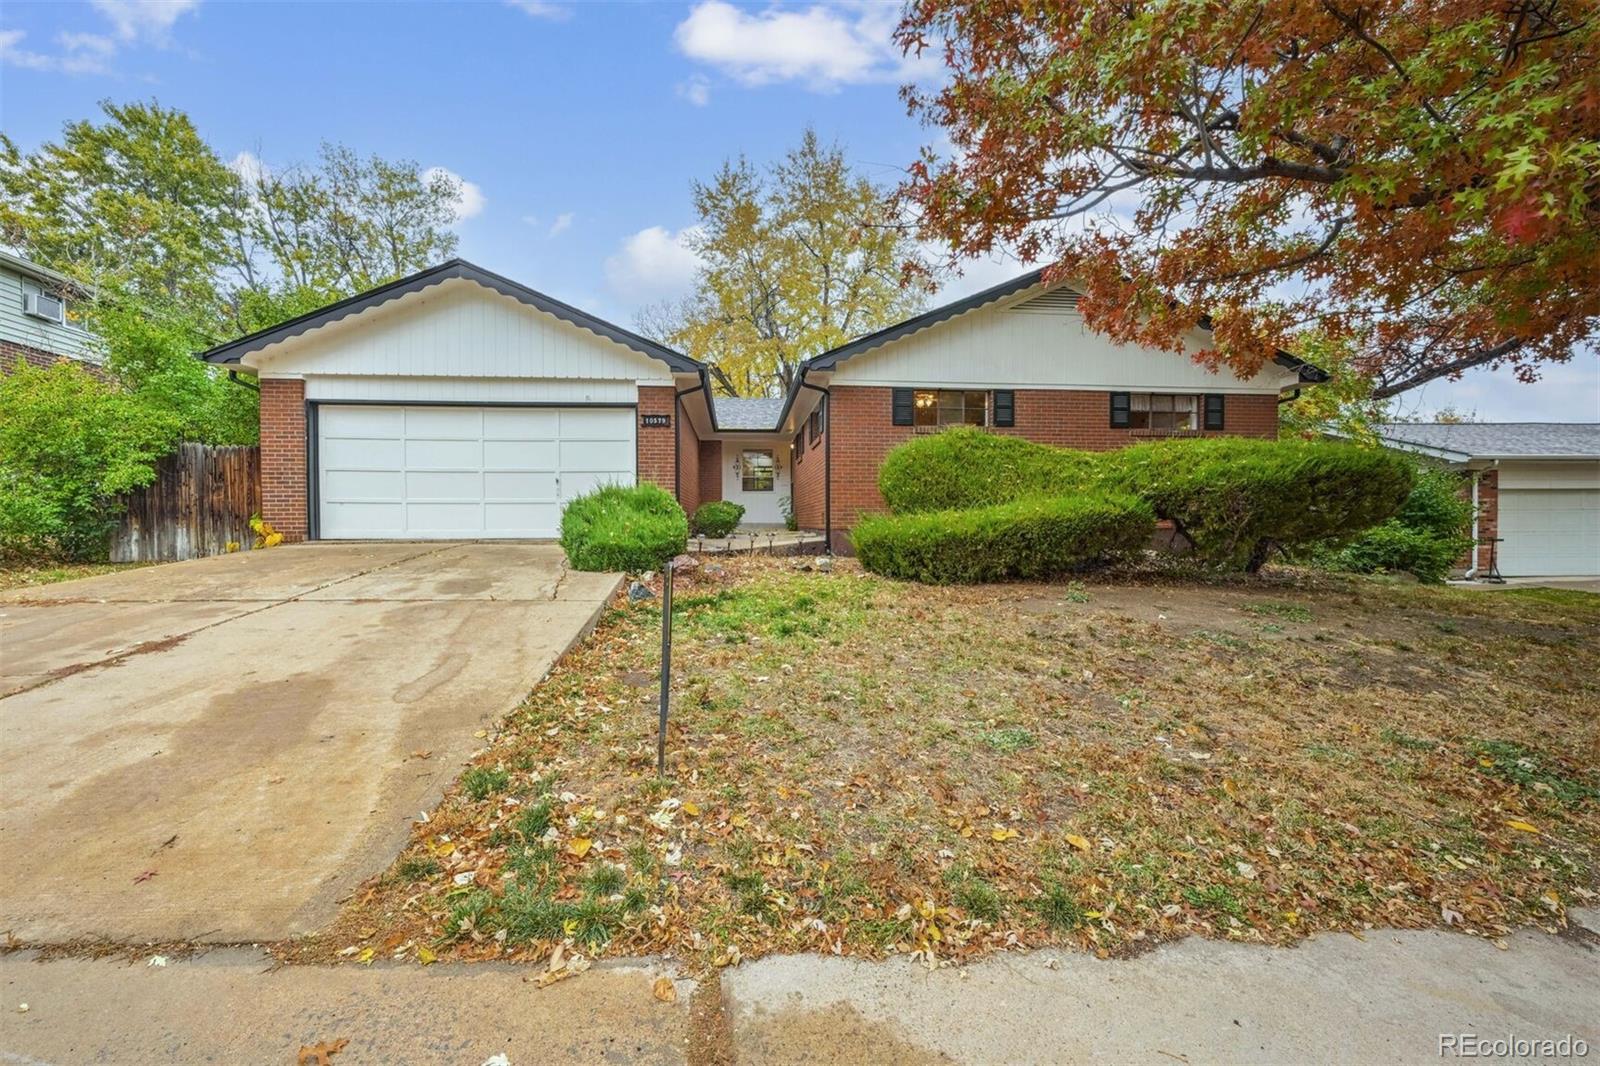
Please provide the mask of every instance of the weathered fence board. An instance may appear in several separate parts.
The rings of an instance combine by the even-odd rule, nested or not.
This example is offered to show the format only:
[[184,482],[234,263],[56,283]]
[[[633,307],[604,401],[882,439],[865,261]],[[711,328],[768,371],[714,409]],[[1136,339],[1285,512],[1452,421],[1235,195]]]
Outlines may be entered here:
[[231,542],[247,550],[254,539],[248,521],[260,508],[260,452],[256,446],[214,447],[187,442],[157,464],[157,480],[126,497],[126,510],[112,538],[110,557],[113,561],[173,561],[223,553]]

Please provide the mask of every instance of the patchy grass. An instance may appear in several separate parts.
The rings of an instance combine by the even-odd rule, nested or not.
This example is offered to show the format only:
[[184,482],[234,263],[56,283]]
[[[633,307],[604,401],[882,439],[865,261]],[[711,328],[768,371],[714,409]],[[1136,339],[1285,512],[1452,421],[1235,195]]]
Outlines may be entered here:
[[26,587],[44,585],[138,568],[156,564],[142,563],[94,563],[30,564],[0,567],[0,592]]
[[797,571],[783,561],[728,560],[715,575],[690,574],[678,588],[668,777],[656,776],[654,728],[660,602],[614,605],[599,629],[528,698],[384,876],[372,880],[326,933],[283,949],[293,957],[331,959],[361,943],[476,957],[542,958],[557,940],[589,953],[671,952],[698,965],[721,965],[775,950],[959,957],[1015,945],[1069,944],[1110,955],[1186,934],[1286,944],[1316,931],[1444,925],[1495,939],[1520,925],[1562,926],[1567,905],[1593,904],[1600,832],[1600,596],[1528,589],[1493,594],[1284,572],[1254,581],[1158,572],[1056,585],[926,588],[873,578],[846,561],[829,574]]

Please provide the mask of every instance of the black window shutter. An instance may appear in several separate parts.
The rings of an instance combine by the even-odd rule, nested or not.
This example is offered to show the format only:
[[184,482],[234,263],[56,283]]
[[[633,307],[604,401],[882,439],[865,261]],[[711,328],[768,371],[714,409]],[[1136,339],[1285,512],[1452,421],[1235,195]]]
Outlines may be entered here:
[[892,390],[892,424],[898,426],[911,426],[914,422],[914,399],[913,390],[908,388],[897,388]]
[[820,437],[827,427],[829,396],[825,394],[820,399],[816,412],[818,437]]
[[1126,392],[1111,392],[1110,397],[1110,428],[1127,428],[1130,424],[1130,394]]
[[996,390],[993,394],[994,416],[994,426],[999,427],[1011,427],[1015,425],[1015,413],[1014,390]]
[[1204,398],[1204,429],[1209,430],[1223,430],[1225,426],[1225,397],[1220,394],[1207,394]]

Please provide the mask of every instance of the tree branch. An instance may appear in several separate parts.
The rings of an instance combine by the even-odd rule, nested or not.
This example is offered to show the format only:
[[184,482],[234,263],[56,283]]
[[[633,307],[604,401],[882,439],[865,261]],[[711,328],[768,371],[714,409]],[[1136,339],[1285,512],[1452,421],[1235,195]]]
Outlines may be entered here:
[[1385,382],[1373,389],[1372,399],[1387,399],[1431,381],[1500,360],[1520,349],[1524,343],[1523,338],[1513,337],[1496,345],[1473,352],[1446,363],[1423,367],[1398,380]]

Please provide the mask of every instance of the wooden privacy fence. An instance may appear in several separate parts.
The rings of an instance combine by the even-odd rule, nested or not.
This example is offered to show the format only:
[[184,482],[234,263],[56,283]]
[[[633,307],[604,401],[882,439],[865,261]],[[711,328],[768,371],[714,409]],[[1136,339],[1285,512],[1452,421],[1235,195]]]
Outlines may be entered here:
[[158,462],[155,482],[126,496],[126,509],[112,538],[110,559],[117,562],[182,560],[227,552],[231,543],[248,550],[254,538],[248,522],[260,510],[260,454],[256,446],[214,447],[187,442]]

